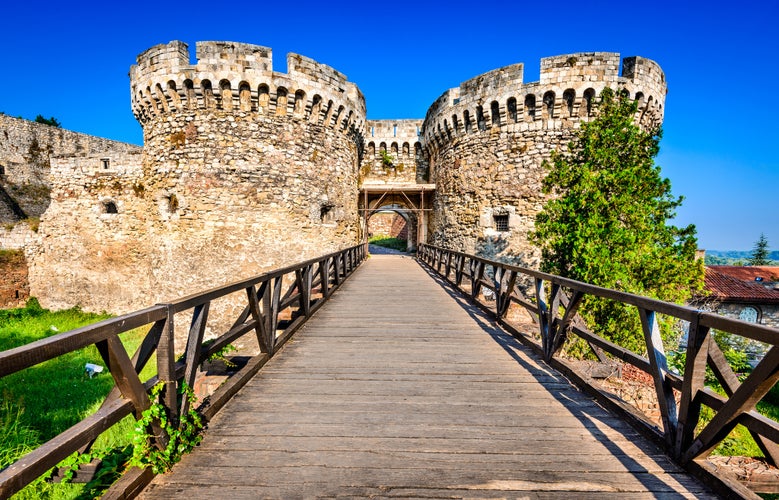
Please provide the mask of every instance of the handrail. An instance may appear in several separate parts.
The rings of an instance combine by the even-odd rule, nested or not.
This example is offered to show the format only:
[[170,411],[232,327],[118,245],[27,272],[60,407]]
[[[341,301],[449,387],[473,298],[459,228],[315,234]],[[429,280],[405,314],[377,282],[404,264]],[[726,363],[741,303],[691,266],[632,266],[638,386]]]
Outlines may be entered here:
[[[177,401],[177,387],[184,383],[194,385],[198,367],[213,354],[240,337],[252,333],[257,337],[261,352],[234,374],[197,409],[208,420],[247,382],[354,271],[367,256],[367,244],[362,244],[259,275],[53,336],[16,348],[0,352],[0,378],[90,345],[96,346],[115,384],[99,410],[24,456],[0,472],[0,498],[7,498],[50,470],[73,452],[87,449],[101,433],[126,416],[133,414],[137,418],[151,405],[148,390],[159,381],[166,385],[160,399],[173,422],[189,410],[187,398]],[[243,290],[246,304],[230,328],[205,348],[203,342],[211,303],[215,300]],[[147,325],[151,325],[139,348],[131,358],[119,339],[120,334]],[[186,346],[176,345],[174,333],[177,313],[192,313]],[[143,382],[138,375],[155,353],[157,357],[157,374]],[[147,471],[134,471],[147,482],[154,476]],[[288,310],[291,320],[280,322],[280,314]],[[131,481],[131,487],[138,488],[140,480]],[[183,360],[176,359],[183,349]]]
[[[418,259],[475,302],[519,340],[535,349],[548,363],[554,359],[569,334],[576,334],[593,346],[652,375],[662,419],[662,429],[650,429],[659,433],[668,451],[683,465],[705,457],[740,423],[747,428],[770,462],[776,464],[779,459],[779,423],[758,413],[754,408],[779,379],[779,329],[753,324],[684,306],[605,288],[428,244],[419,244],[417,251]],[[644,357],[602,338],[588,329],[576,313],[586,295],[610,299],[637,307],[642,322],[642,332],[648,355]],[[771,348],[744,381],[740,382],[710,333],[714,329],[771,344]],[[656,314],[667,315],[689,322],[684,373],[680,375],[670,372],[660,336]],[[511,304],[517,304],[529,312],[538,325],[541,344],[505,318]],[[704,379],[708,365],[728,395],[723,396],[706,387]],[[526,297],[516,282],[523,276],[532,279],[534,295]],[[714,417],[699,429],[702,405],[715,411]],[[486,288],[494,294],[494,306],[480,299],[480,292]],[[680,393],[679,403],[673,391]]]

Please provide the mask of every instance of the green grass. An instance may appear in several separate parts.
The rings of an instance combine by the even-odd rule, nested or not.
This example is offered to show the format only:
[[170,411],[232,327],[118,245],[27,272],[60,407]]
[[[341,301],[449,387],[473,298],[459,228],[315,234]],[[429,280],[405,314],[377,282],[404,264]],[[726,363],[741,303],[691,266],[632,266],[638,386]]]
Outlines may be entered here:
[[[0,423],[4,424],[0,437],[0,468],[4,467],[96,411],[114,384],[111,375],[106,370],[90,379],[83,370],[86,363],[104,364],[96,348],[90,346],[78,351],[72,352],[0,379]],[[31,299],[25,308],[0,310],[0,350],[6,350],[108,318],[108,314],[86,313],[77,308],[54,312],[42,309],[35,299]],[[134,426],[134,418],[128,417],[100,436],[93,449],[106,455],[107,468],[103,472],[110,475],[126,461],[127,449]],[[39,480],[18,493],[14,498],[91,498],[98,494],[93,488],[80,484],[50,484]],[[146,329],[139,329],[120,335],[126,349],[132,354],[144,337]],[[150,362],[142,375],[145,379],[154,373],[154,363]]]
[[384,235],[375,235],[368,239],[369,243],[386,248],[388,248],[405,252],[407,249],[407,241],[402,239],[392,237]]

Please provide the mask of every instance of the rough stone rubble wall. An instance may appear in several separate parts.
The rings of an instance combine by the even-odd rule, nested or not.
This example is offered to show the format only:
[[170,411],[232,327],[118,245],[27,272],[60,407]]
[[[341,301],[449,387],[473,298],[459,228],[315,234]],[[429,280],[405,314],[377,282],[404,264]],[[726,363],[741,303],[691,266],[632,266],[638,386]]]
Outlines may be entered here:
[[[87,157],[92,156],[109,157],[116,154],[142,150],[139,146],[109,140],[5,115],[0,113],[0,223],[9,224],[26,217],[40,217],[48,206],[50,183],[49,179],[50,159],[61,156]],[[0,248],[4,247],[3,237],[0,233]]]
[[288,56],[288,74],[272,72],[270,48],[226,42],[197,43],[197,65],[190,64],[186,44],[175,42],[150,48],[138,57],[138,64],[131,69],[132,109],[144,128],[144,153],[117,161],[108,172],[78,160],[58,162],[51,206],[41,222],[42,244],[29,252],[32,294],[45,298],[45,306],[64,307],[79,304],[86,309],[109,310],[120,313],[216,286],[358,243],[357,179],[366,107],[359,90],[337,71],[298,55]]
[[527,240],[528,232],[533,229],[534,219],[546,200],[541,191],[541,182],[546,173],[542,165],[554,150],[564,149],[582,122],[590,120],[597,111],[597,97],[605,87],[623,89],[640,103],[636,122],[648,129],[661,123],[666,89],[664,75],[657,64],[647,59],[632,57],[623,59],[622,77],[618,74],[620,59],[617,53],[579,53],[541,59],[540,82],[523,83],[523,64],[500,68],[476,77],[444,93],[429,109],[423,127],[423,141],[436,191],[433,219],[433,243],[533,267],[538,264],[539,252]]

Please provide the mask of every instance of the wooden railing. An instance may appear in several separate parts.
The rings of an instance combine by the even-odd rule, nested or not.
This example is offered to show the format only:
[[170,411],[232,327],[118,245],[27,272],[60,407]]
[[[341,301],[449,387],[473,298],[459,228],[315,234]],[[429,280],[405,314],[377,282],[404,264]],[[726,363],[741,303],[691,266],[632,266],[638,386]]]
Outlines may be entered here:
[[[755,407],[779,379],[779,330],[737,320],[679,305],[604,288],[443,248],[421,244],[418,249],[418,258],[488,312],[514,336],[537,351],[548,362],[555,362],[557,366],[570,366],[556,356],[568,335],[574,334],[587,341],[602,360],[604,352],[651,374],[662,419],[661,430],[636,413],[630,412],[634,419],[657,437],[680,463],[688,464],[706,456],[740,423],[747,428],[769,461],[776,464],[779,459],[779,423],[756,412]],[[634,306],[640,315],[644,340],[648,356],[643,357],[595,334],[586,327],[576,313],[586,295],[601,297]],[[766,343],[771,346],[766,355],[744,380],[740,381],[711,335],[713,329]],[[689,323],[684,371],[682,375],[670,372],[658,325],[658,315],[667,315]],[[540,344],[526,328],[522,331],[506,317],[511,304],[517,304],[529,312],[537,325]],[[704,378],[708,365],[728,396],[723,396],[705,385]],[[712,409],[715,415],[707,423],[701,420],[701,409],[704,405]],[[480,299],[486,288],[494,295],[494,302]],[[525,295],[518,285],[523,279],[532,291]],[[595,387],[592,393],[613,402],[600,388]],[[580,383],[589,384],[589,379],[576,375]],[[611,408],[624,407],[624,404],[614,404]]]
[[[216,390],[198,410],[208,420],[250,379],[309,317],[318,309],[366,257],[367,245],[361,244],[350,248],[224,286],[46,338],[14,349],[0,352],[0,378],[87,346],[95,345],[116,384],[98,411],[21,458],[0,472],[0,498],[6,498],[49,471],[72,453],[88,448],[99,435],[128,415],[138,417],[151,405],[148,389],[160,382],[166,384],[160,398],[173,422],[188,410],[187,398],[177,402],[177,387],[185,383],[192,387],[199,367],[204,360],[245,335],[255,335],[261,351]],[[236,293],[245,297],[245,305],[230,329],[205,346],[203,340],[212,301]],[[122,497],[142,487],[154,476],[149,469],[132,471],[124,476],[114,488],[115,496]],[[149,329],[136,353],[130,358],[118,335],[146,325]],[[192,315],[186,346],[176,345],[174,334],[177,314]],[[138,375],[156,353],[157,374],[144,382]]]

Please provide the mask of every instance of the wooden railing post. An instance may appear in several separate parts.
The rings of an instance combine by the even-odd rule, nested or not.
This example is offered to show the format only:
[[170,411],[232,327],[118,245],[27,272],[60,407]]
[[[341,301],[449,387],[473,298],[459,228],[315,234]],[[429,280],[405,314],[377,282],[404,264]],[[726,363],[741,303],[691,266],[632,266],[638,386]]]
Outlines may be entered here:
[[177,379],[175,371],[175,323],[174,318],[175,314],[172,307],[168,304],[167,320],[158,346],[157,357],[158,380],[164,384],[164,389],[161,394],[161,402],[168,411],[169,417],[174,426],[177,426],[179,417],[177,399]]
[[665,441],[669,449],[673,449],[676,443],[676,437],[678,422],[676,403],[672,388],[666,376],[668,372],[667,360],[663,345],[659,327],[655,312],[639,307],[639,312],[652,374],[663,424]]
[[677,459],[681,459],[684,453],[691,445],[694,439],[694,432],[700,416],[701,404],[695,396],[704,388],[710,337],[708,328],[699,325],[700,314],[689,325],[687,336],[687,342],[684,375],[679,406],[679,411],[674,455]]
[[[210,303],[210,301],[199,305],[194,308],[185,354],[185,368],[184,381],[190,388],[194,388],[195,379],[198,368],[201,362],[200,356],[200,352],[206,327]],[[182,400],[180,414],[185,416],[189,409],[189,399],[185,397]]]

